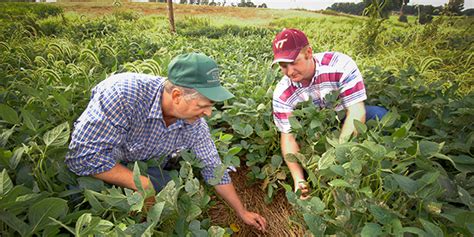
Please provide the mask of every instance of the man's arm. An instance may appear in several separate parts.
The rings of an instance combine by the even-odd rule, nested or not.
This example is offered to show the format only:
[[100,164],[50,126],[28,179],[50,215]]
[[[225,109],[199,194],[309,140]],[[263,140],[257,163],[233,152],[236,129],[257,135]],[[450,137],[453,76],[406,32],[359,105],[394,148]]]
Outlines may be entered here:
[[361,101],[346,108],[346,115],[344,123],[342,127],[341,132],[339,139],[340,142],[347,141],[348,141],[350,137],[352,134],[357,135],[357,132],[354,125],[354,120],[357,120],[363,123],[365,123],[366,115],[365,105],[363,101]]
[[294,188],[296,192],[299,188],[302,192],[302,198],[304,199],[307,195],[309,191],[306,185],[306,181],[304,175],[303,169],[299,163],[297,162],[288,161],[286,158],[288,154],[295,154],[299,152],[299,147],[292,133],[281,133],[281,148],[283,156],[288,167],[291,173],[292,177],[294,181]]
[[[94,177],[98,179],[102,180],[107,183],[117,185],[122,187],[131,189],[137,191],[138,189],[134,182],[133,176],[133,172],[129,169],[123,165],[118,162],[113,168],[104,172],[92,175]],[[146,189],[152,184],[149,178],[142,175],[141,174],[140,178],[143,188]]]
[[243,205],[236,192],[234,185],[231,183],[227,184],[223,184],[214,186],[217,193],[235,210],[237,215],[247,224],[253,226],[259,230],[266,231],[267,222],[263,217],[256,213],[248,211]]

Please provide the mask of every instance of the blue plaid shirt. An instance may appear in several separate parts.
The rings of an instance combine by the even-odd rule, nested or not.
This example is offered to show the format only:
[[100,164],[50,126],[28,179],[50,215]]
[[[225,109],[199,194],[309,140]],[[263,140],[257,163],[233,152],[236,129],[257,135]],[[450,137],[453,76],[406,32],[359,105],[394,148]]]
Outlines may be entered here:
[[[161,106],[161,99],[164,87],[164,79],[159,77],[144,74],[128,73],[114,75],[103,81],[93,88],[90,102],[85,110],[75,123],[68,152],[65,161],[70,170],[78,175],[85,176],[104,172],[111,169],[120,161],[130,162],[154,158],[165,157],[184,149],[191,149],[205,166],[202,170],[202,174],[207,183],[214,177],[213,171],[221,162],[214,143],[211,138],[208,125],[203,118],[199,119],[192,124],[188,124],[183,120],[179,119],[167,128],[164,121]],[[232,182],[227,170],[219,184],[226,184]]]

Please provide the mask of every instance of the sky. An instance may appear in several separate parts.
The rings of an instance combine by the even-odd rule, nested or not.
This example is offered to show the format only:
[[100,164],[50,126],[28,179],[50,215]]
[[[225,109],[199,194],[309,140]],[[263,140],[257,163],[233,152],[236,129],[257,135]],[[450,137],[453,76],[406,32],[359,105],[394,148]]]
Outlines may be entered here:
[[[296,8],[303,8],[311,10],[318,10],[325,9],[330,6],[334,3],[339,2],[352,2],[356,3],[361,1],[353,0],[251,0],[254,4],[259,5],[265,2],[269,8],[285,9]],[[446,4],[449,0],[410,0],[409,5],[413,5],[417,4],[426,5],[440,6]],[[464,9],[474,8],[474,0],[464,0]],[[239,0],[226,0],[226,5],[230,5],[231,2],[238,3],[241,1]],[[215,0],[218,2],[222,2],[224,0]]]

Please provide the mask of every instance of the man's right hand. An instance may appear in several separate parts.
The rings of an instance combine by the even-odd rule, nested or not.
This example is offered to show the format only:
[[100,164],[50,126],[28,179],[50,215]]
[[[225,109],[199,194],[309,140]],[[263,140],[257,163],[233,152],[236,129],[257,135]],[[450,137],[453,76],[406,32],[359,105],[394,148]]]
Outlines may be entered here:
[[308,183],[304,180],[297,180],[299,181],[295,181],[294,188],[295,186],[295,190],[293,191],[298,192],[296,191],[301,190],[301,194],[300,198],[301,200],[305,200],[309,198],[310,198],[309,191],[309,187]]

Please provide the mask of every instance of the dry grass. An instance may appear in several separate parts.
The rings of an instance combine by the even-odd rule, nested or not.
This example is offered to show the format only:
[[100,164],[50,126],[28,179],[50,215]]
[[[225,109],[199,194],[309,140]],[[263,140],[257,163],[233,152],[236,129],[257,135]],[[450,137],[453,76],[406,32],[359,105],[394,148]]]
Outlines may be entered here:
[[305,234],[304,229],[294,223],[290,223],[289,217],[295,213],[287,200],[284,191],[280,190],[274,198],[273,202],[267,205],[264,201],[265,191],[261,190],[260,184],[248,185],[246,174],[248,172],[245,168],[241,168],[235,173],[230,173],[238,194],[244,204],[248,210],[261,214],[268,222],[267,232],[263,233],[243,223],[235,214],[232,209],[228,206],[220,199],[216,199],[217,204],[210,208],[209,213],[213,224],[222,226],[223,227],[228,227],[232,224],[236,224],[241,229],[232,236],[243,236],[247,237],[254,236],[266,236],[270,237],[289,236],[304,236]]
[[[228,7],[210,6],[202,6],[183,4],[174,4],[174,12],[176,20],[186,16],[207,17],[216,22],[223,21],[228,24],[251,25],[265,25],[276,19],[295,17],[320,17],[324,15],[312,11],[300,10],[267,9]],[[56,4],[60,6],[67,12],[75,12],[79,14],[98,16],[109,14],[117,10],[131,10],[142,13],[146,15],[160,15],[167,16],[168,12],[167,4],[163,3],[135,3],[123,2],[120,7],[113,6],[112,2],[61,2]]]

